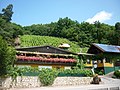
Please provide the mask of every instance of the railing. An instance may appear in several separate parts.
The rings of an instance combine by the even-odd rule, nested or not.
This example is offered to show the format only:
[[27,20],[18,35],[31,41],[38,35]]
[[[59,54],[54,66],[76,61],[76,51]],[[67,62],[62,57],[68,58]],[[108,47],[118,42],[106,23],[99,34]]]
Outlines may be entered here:
[[114,66],[113,63],[98,63],[97,66],[100,67],[113,67]]
[[87,64],[86,62],[85,66],[88,67],[92,67],[93,66],[92,62],[91,64]]
[[71,65],[75,65],[77,61],[76,60],[71,58],[67,59],[63,58],[48,58],[44,57],[46,58],[41,57],[37,57],[33,56],[34,57],[30,56],[16,56],[17,60],[16,64],[17,63],[21,64],[19,63],[23,64],[27,63],[26,64],[28,63],[29,64],[61,64],[68,65],[66,64]]

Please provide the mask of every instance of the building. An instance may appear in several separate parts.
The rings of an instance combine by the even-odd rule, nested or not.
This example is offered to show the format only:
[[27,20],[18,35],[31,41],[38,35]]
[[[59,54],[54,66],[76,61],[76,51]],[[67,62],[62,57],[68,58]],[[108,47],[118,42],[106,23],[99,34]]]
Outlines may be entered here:
[[50,46],[40,46],[38,47],[28,47],[16,48],[17,52],[16,55],[17,61],[14,63],[18,66],[27,66],[36,67],[40,67],[55,68],[60,69],[58,68],[69,69],[74,66],[75,66],[77,62],[74,58],[74,54],[75,56],[76,54],[67,50],[65,50],[63,49]]
[[88,52],[86,53],[95,54],[94,58],[92,59],[95,61],[93,62],[92,62],[94,65],[94,62],[97,64],[97,69],[102,70],[103,70],[105,74],[106,74],[112,71],[120,69],[120,46],[109,45],[103,44],[97,44],[93,43],[88,50]]
[[80,62],[81,63],[85,62],[83,61],[82,60],[85,55],[87,58],[86,63],[84,64],[86,68],[92,69],[95,66],[93,65],[97,65],[97,70],[100,71],[102,70],[106,74],[112,71],[120,69],[120,46],[109,45],[103,44],[98,44],[92,43],[94,44],[91,44],[90,48],[89,48],[87,53],[74,53],[67,50],[65,49],[70,47],[64,47],[63,47],[64,45],[61,45],[59,48],[54,47],[50,46],[44,46],[28,47],[16,48],[17,52],[16,55],[17,61],[14,63],[18,66],[23,66],[40,67],[55,68],[59,69],[61,68],[65,69],[69,69],[74,66],[76,65],[77,61],[74,57],[78,55]]
[[92,64],[93,60],[92,59],[95,55],[96,54],[84,53],[78,53],[78,58],[79,56],[80,63],[83,63],[85,68],[90,69],[94,68],[93,67],[93,62]]

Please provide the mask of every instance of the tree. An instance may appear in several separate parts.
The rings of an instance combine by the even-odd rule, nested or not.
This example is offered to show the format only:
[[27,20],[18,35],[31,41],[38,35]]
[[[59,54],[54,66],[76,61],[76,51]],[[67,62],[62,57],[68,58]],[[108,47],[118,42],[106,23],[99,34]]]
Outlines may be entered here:
[[18,35],[23,35],[23,28],[21,26],[14,23],[9,22],[11,23],[7,23],[4,19],[0,18],[0,34],[3,38],[4,39],[8,42],[9,45],[14,45],[14,38],[18,37]]
[[15,58],[15,54],[16,54],[14,49],[11,47],[9,47],[6,41],[2,39],[1,35],[0,38],[0,76],[4,76],[8,74],[9,74],[9,73],[12,68],[14,64]]
[[95,33],[95,37],[94,37],[97,41],[99,43],[106,43],[107,44],[109,42],[107,36],[108,34],[111,30],[110,26],[106,24],[102,23],[101,23],[98,21],[97,20],[94,24],[95,28],[94,32],[95,31],[94,35]]
[[101,43],[101,39],[103,38],[102,34],[101,23],[98,21],[97,20],[94,24],[96,28],[96,38],[98,41],[98,43]]
[[20,35],[23,35],[23,30],[25,29],[21,28],[23,27],[19,25],[14,23],[10,23],[10,27],[9,28],[10,32],[9,33],[11,34],[12,38],[16,38]]
[[78,35],[79,35],[79,41],[77,42],[81,41],[82,46],[86,46],[90,45],[93,41],[93,37],[91,37],[95,34],[91,32],[94,30],[94,25],[90,24],[86,22],[82,22],[80,25],[80,31]]
[[34,25],[24,27],[25,30],[23,31],[25,34],[29,34],[27,33],[34,35],[47,36],[51,35],[50,34],[50,29],[47,25],[37,24],[38,25],[32,24]]
[[13,13],[12,8],[13,10],[13,5],[11,4],[10,3],[7,7],[2,9],[3,14],[2,15],[3,19],[7,21],[5,22],[9,22],[13,19],[11,19]]
[[18,35],[23,35],[23,30],[25,29],[21,28],[23,27],[14,23],[9,22],[11,21],[11,19],[13,12],[12,13],[13,5],[11,4],[10,3],[7,7],[2,9],[2,12],[4,13],[0,13],[0,36],[2,36],[4,40],[5,39],[8,43],[10,45],[14,45],[14,40],[17,36],[18,38]]
[[34,25],[23,27],[24,30],[22,30],[24,34],[38,35],[43,36],[52,36],[57,37],[70,39],[68,40],[78,42],[78,43],[80,47],[84,47],[88,46],[87,47],[92,43],[100,43],[111,44],[115,44],[116,37],[115,36],[115,26],[111,26],[103,23],[101,23],[98,21],[97,20],[94,24],[90,24],[86,22],[82,22],[81,25],[79,22],[75,21],[72,20],[67,17],[65,18],[61,18],[56,22],[52,22],[49,24],[40,24]]
[[117,44],[118,45],[120,45],[120,22],[117,22],[115,25],[115,33]]
[[54,30],[56,38],[57,37],[65,37],[64,30],[66,30],[74,26],[75,22],[70,19],[67,17],[62,19],[61,17],[58,21],[56,27]]

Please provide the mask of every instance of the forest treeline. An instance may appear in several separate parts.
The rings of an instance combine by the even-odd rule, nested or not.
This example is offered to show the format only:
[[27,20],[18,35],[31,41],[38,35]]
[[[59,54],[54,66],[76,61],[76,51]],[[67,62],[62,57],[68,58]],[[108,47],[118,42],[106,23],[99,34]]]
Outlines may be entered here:
[[63,18],[59,18],[59,20],[55,22],[52,22],[48,24],[35,24],[28,26],[22,26],[11,22],[13,13],[12,8],[13,10],[13,5],[11,4],[4,8],[3,8],[1,13],[0,14],[0,34],[3,38],[3,39],[7,40],[7,41],[10,45],[14,45],[14,43],[13,43],[16,37],[18,37],[20,35],[35,35],[46,36],[50,36],[62,38],[66,38],[71,41],[77,42],[80,47],[86,47],[90,45],[92,43],[101,43],[115,45],[120,45],[120,22],[116,22],[114,26],[99,22],[99,21],[94,22],[94,24],[89,24],[91,23],[85,22],[79,23],[78,21],[72,20],[68,17]]

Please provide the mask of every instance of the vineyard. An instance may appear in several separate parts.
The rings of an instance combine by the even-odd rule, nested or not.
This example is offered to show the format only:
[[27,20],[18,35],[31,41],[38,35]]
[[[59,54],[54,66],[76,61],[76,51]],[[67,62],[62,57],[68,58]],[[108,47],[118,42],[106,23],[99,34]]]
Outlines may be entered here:
[[47,36],[43,36],[29,35],[22,35],[24,36],[20,36],[21,43],[21,47],[25,47],[36,46],[43,46],[47,45],[55,47],[58,47],[60,44],[65,43],[69,44],[70,46],[69,51],[79,53],[80,51],[85,52],[86,52],[87,48],[84,48],[80,49],[80,48],[77,44],[77,42],[72,42],[66,39],[62,38],[53,37]]

